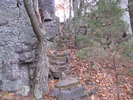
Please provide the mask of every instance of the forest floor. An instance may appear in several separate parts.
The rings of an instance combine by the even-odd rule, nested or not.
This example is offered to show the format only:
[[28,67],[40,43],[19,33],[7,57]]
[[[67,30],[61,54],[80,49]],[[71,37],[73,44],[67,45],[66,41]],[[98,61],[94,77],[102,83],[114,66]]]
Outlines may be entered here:
[[[78,79],[81,84],[84,84],[85,87],[88,94],[87,100],[133,100],[133,59],[127,59],[118,54],[115,56],[113,56],[113,53],[109,49],[107,56],[103,59],[102,57],[102,59],[98,57],[92,58],[92,60],[84,60],[77,57],[76,54],[78,51],[75,45],[72,46],[74,47],[68,48],[66,46],[65,51],[70,51],[70,55],[73,59],[73,61],[69,64],[72,65],[71,74],[78,74]],[[29,97],[24,97],[17,95],[13,93],[0,92],[0,100],[36,100],[33,96],[33,92],[34,86],[32,86],[32,89],[30,94]],[[56,79],[52,80],[49,80],[49,88],[47,94],[40,100],[56,100],[54,96],[53,98],[50,94],[51,94],[51,89],[55,88],[55,84],[59,81]],[[74,38],[72,41],[74,45],[75,43]]]
[[[78,51],[75,46],[71,49],[64,49],[70,52],[73,59],[74,60],[70,63],[72,66],[71,73],[79,74],[78,75],[78,79],[81,84],[85,84],[84,85],[88,94],[88,100],[133,100],[133,61],[131,60],[125,60],[120,61],[121,56],[120,55],[115,57],[115,59],[111,56],[105,59],[96,58],[91,61],[81,59],[76,56],[77,51]],[[0,92],[0,100],[36,100],[33,96],[33,91],[34,87],[32,87],[32,90],[30,95],[28,96],[30,97],[25,97],[19,96],[13,93]],[[56,87],[55,86],[55,84],[59,81],[57,80],[49,80],[49,90],[45,97],[40,100],[55,100],[55,98],[50,96],[51,89]],[[110,54],[111,53],[107,54],[110,55]]]

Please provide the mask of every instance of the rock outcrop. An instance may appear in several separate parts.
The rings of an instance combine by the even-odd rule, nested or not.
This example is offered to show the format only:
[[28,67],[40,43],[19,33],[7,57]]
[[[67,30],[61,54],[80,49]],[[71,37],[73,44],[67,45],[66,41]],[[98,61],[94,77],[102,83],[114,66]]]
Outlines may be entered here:
[[39,6],[41,14],[41,16],[43,23],[46,28],[47,33],[46,37],[47,36],[48,43],[48,47],[49,49],[54,48],[55,48],[59,39],[60,29],[60,24],[59,19],[56,15],[55,17],[55,4],[54,0],[38,0],[39,2]]
[[[36,66],[36,64],[37,58],[36,60],[37,41],[36,35],[34,33],[28,16],[23,3],[23,0],[1,0],[0,3],[0,90],[8,92],[13,92],[20,95],[24,96],[28,96],[30,92],[30,80],[32,81],[34,78]],[[54,44],[55,41],[58,41],[58,39],[55,40],[54,36],[58,37],[59,29],[59,25],[55,22],[60,20],[54,15],[55,11],[55,5],[52,5],[53,9],[48,5],[51,5],[50,0],[44,0],[48,2],[46,4],[48,8],[47,12],[51,17],[51,21],[50,19],[49,21],[50,17],[45,17],[44,24],[46,26],[48,41],[49,41],[48,46],[50,47],[54,46],[49,44]],[[49,10],[49,6],[52,10]]]
[[14,92],[23,96],[28,96],[29,92],[30,93],[29,74],[28,67],[30,64],[31,63],[35,62],[35,53],[37,45],[37,40],[35,35],[32,29],[29,18],[24,7],[23,2],[22,0],[10,0],[12,1],[6,0],[0,2],[0,46],[0,82],[1,82],[0,86],[0,90],[10,92]]

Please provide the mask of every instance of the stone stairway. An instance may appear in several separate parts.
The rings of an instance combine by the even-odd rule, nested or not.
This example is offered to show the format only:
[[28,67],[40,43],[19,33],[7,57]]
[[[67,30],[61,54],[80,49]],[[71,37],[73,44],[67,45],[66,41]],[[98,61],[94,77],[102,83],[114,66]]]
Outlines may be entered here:
[[52,67],[51,72],[53,79],[59,79],[59,80],[55,86],[56,88],[51,90],[51,96],[56,97],[56,100],[88,100],[87,97],[87,93],[85,88],[84,85],[80,84],[78,80],[78,75],[76,74],[71,74],[71,66],[70,64],[73,60],[71,56],[71,53],[69,51],[65,50],[64,51],[65,47],[66,46],[70,46],[70,41],[68,37],[64,35],[63,35],[60,40],[57,46],[57,50],[53,51],[52,52],[52,53],[48,55],[49,57],[49,61]]

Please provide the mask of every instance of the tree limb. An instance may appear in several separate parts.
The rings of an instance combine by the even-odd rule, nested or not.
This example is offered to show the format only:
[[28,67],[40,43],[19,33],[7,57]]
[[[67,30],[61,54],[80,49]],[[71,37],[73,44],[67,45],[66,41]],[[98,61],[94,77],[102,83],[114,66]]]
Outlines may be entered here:
[[[45,32],[43,32],[40,26],[42,24],[39,20],[38,22],[36,15],[37,15],[39,14],[35,14],[35,13],[30,0],[23,0],[24,4],[25,7],[31,22],[33,29],[33,30],[37,37],[39,43],[40,42],[42,37],[43,39],[45,36]],[[34,6],[35,6],[35,5],[34,4]],[[36,5],[36,7],[37,7],[37,6]],[[39,17],[39,16],[38,15],[38,17]],[[40,22],[40,25],[39,24]]]

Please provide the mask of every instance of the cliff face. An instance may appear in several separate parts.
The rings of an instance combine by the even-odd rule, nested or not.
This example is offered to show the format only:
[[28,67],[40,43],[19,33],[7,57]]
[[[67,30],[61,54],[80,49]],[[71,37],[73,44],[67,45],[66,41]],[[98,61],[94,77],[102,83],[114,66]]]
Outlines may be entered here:
[[[29,79],[31,79],[31,81],[34,77],[34,70],[36,66],[35,61],[36,63],[36,56],[37,40],[36,36],[33,31],[30,21],[23,4],[23,0],[0,0],[0,90],[10,92],[14,92],[23,96],[28,96],[28,95],[30,91]],[[54,35],[55,33],[59,34],[58,30],[55,32],[54,28],[52,31]],[[46,24],[47,26],[51,26],[50,24]],[[52,25],[55,26],[59,28],[59,27],[54,24]],[[46,0],[48,1],[50,0]]]

